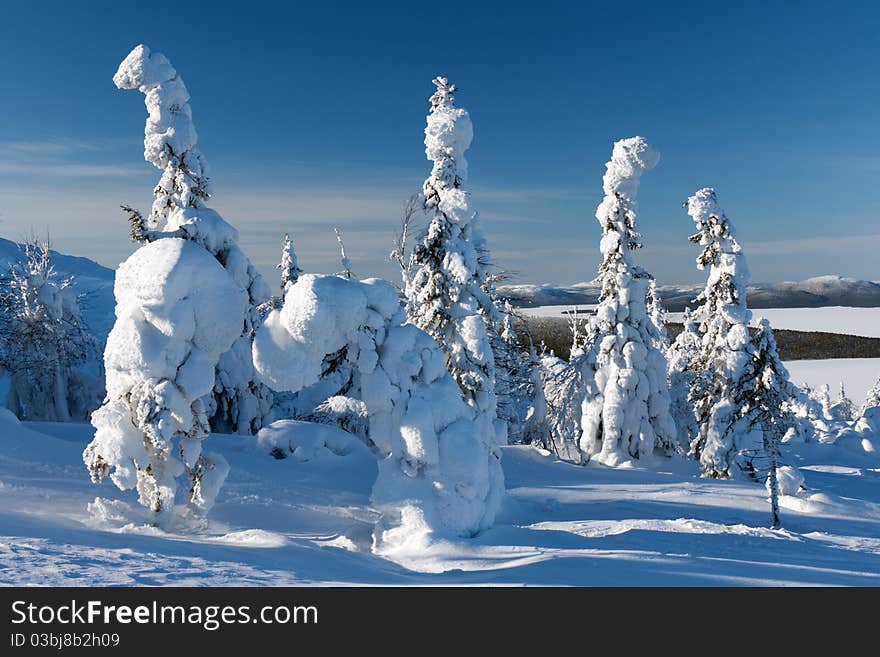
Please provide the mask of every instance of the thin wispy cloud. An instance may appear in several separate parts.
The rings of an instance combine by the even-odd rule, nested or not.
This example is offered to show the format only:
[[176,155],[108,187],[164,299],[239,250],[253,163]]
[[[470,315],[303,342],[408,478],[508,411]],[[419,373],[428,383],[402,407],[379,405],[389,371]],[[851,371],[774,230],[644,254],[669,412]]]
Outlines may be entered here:
[[0,162],[0,174],[39,176],[59,178],[104,178],[135,177],[144,176],[144,168],[127,165],[111,164],[98,164],[67,162],[40,163],[28,162]]
[[12,151],[20,153],[28,153],[40,155],[54,155],[78,152],[98,151],[102,150],[102,146],[98,144],[66,137],[60,137],[46,140],[14,141],[0,141],[0,152],[7,151]]
[[24,176],[44,178],[115,178],[143,176],[147,171],[147,167],[112,161],[107,157],[109,149],[107,145],[62,137],[45,140],[13,141],[0,142],[0,173],[9,176]]

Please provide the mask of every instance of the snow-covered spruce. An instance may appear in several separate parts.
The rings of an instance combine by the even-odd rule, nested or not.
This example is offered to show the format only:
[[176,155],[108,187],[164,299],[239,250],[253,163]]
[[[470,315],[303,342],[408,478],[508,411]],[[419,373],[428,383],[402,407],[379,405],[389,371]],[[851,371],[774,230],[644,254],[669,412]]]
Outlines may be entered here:
[[880,379],[868,392],[854,429],[860,434],[868,438],[875,438],[880,444]]
[[35,240],[28,240],[23,244],[24,258],[14,264],[0,279],[0,405],[4,404],[21,419],[63,422],[74,420],[87,420],[90,412],[98,406],[103,396],[103,376],[99,341],[82,320],[77,296],[72,286],[73,278],[61,279],[52,268],[49,242],[41,243]]
[[878,380],[872,388],[867,392],[865,400],[860,410],[859,414],[864,415],[866,411],[872,408],[880,407],[880,380]]
[[500,324],[493,322],[489,323],[491,345],[495,363],[495,386],[498,419],[506,423],[508,444],[529,444],[535,441],[543,443],[547,432],[546,421],[546,406],[540,374],[540,363],[532,344],[527,352],[519,345],[519,338],[514,326],[514,311],[509,301],[499,297],[493,285],[485,290],[496,306]]
[[[422,207],[428,218],[427,225],[418,236],[405,272],[404,289],[408,320],[433,337],[446,356],[446,365],[468,404],[494,419],[496,415],[495,374],[494,358],[490,343],[490,324],[499,320],[495,306],[485,292],[486,272],[483,263],[487,249],[476,212],[469,205],[468,193],[461,187],[467,176],[466,150],[472,141],[473,128],[467,111],[454,105],[455,86],[449,84],[446,78],[439,77],[432,80],[438,89],[430,98],[431,108],[425,131],[425,151],[434,168],[422,187]],[[499,441],[507,439],[499,421]]]
[[748,462],[758,480],[764,477],[770,497],[772,525],[775,529],[780,526],[778,498],[780,493],[778,479],[779,455],[779,444],[792,425],[791,414],[788,405],[794,394],[794,388],[789,379],[789,375],[779,356],[776,342],[769,322],[762,318],[752,342],[752,361],[749,366],[752,374],[748,388],[742,391],[743,397],[735,400],[742,409],[743,415],[748,418],[747,430],[758,430],[761,435],[760,453],[751,454]]
[[689,239],[703,247],[696,264],[699,270],[709,270],[706,286],[696,300],[698,305],[693,315],[702,336],[702,349],[697,367],[698,375],[692,383],[690,400],[694,404],[698,427],[697,434],[691,437],[690,451],[700,462],[704,477],[730,477],[735,464],[744,465],[740,455],[758,450],[760,436],[744,430],[736,400],[742,396],[750,381],[751,348],[748,327],[752,315],[746,305],[746,288],[749,276],[744,254],[735,237],[733,226],[718,205],[714,188],[702,188],[687,200],[686,208],[699,230]]
[[166,58],[140,45],[125,58],[113,79],[119,88],[139,88],[145,95],[149,115],[145,131],[145,159],[164,170],[150,218],[144,221],[132,210],[132,236],[144,244],[118,268],[114,287],[116,320],[104,353],[108,397],[91,418],[97,432],[82,456],[95,482],[109,474],[119,489],[137,488],[140,502],[167,519],[174,506],[178,477],[187,475],[189,503],[200,510],[209,508],[229,468],[222,459],[202,452],[202,441],[209,433],[207,402],[222,376],[220,404],[230,399],[226,391],[236,395],[235,411],[253,416],[256,412],[255,396],[238,394],[250,385],[241,372],[253,372],[249,334],[256,313],[254,302],[265,286],[239,248],[235,229],[204,204],[208,196],[204,162],[197,150],[186,88]]
[[281,260],[276,267],[280,270],[281,278],[281,289],[283,294],[294,284],[298,281],[299,277],[304,271],[299,267],[294,245],[288,233],[285,233],[283,240]]
[[431,536],[471,536],[491,526],[504,490],[499,450],[495,442],[494,417],[464,403],[457,385],[446,370],[444,354],[428,334],[407,323],[394,286],[376,278],[359,282],[335,276],[303,275],[287,292],[282,309],[270,312],[254,341],[254,361],[261,376],[275,389],[299,392],[322,378],[329,356],[346,361],[350,375],[343,390],[329,400],[339,408],[360,406],[367,419],[366,440],[380,457],[379,474],[372,493],[373,502],[382,515],[374,534],[374,550],[387,556],[419,550]]
[[653,323],[656,330],[656,336],[651,343],[665,355],[670,345],[666,324],[667,312],[657,291],[655,279],[651,278],[648,286],[648,290],[646,296],[646,308],[648,315]]
[[656,450],[668,454],[676,450],[675,426],[669,412],[670,401],[666,378],[667,368],[665,357],[654,345],[661,337],[646,307],[646,299],[652,276],[635,262],[634,253],[641,245],[635,223],[635,199],[641,174],[656,165],[660,157],[641,136],[616,142],[603,181],[605,196],[595,212],[604,232],[599,246],[603,259],[599,271],[599,280],[602,286],[593,333],[590,337],[589,348],[579,359],[582,365],[585,394],[582,406],[580,449],[586,456],[613,466],[631,458],[647,458]]
[[697,423],[693,404],[690,399],[691,390],[696,376],[702,346],[701,337],[693,318],[690,308],[686,308],[684,313],[683,328],[667,351],[668,365],[667,370],[671,401],[670,410],[678,431],[680,443],[687,444],[697,435]]
[[773,356],[773,362],[762,367],[772,367],[779,389],[775,393],[786,403],[775,408],[776,417],[785,417],[789,428],[799,427],[791,405],[803,401],[778,358],[775,348],[769,349],[766,342],[773,339],[768,326],[760,331],[754,343],[749,335],[748,326],[752,316],[746,305],[748,270],[743,252],[735,237],[733,226],[719,206],[714,189],[704,187],[687,200],[686,207],[698,230],[690,239],[702,247],[697,263],[698,269],[709,269],[706,287],[696,299],[698,305],[693,315],[701,336],[701,352],[696,361],[689,397],[696,415],[697,433],[690,437],[690,453],[700,461],[702,474],[707,477],[726,478],[740,472],[755,476],[755,459],[766,452],[761,430],[750,418],[754,411],[756,389],[755,377],[760,375],[756,359]]
[[166,57],[160,53],[152,53],[148,47],[139,44],[123,61],[113,79],[119,89],[137,89],[144,94],[148,116],[145,127],[144,158],[163,172],[154,194],[152,209],[140,234],[141,242],[171,234],[197,242],[213,255],[248,295],[248,311],[243,319],[239,337],[218,361],[212,397],[206,401],[207,412],[214,429],[253,434],[260,427],[271,406],[271,391],[257,381],[250,360],[251,345],[255,328],[259,321],[259,306],[269,300],[271,293],[269,287],[239,247],[237,230],[205,205],[211,194],[207,163],[197,147],[197,136],[189,103],[189,94],[183,81]]
[[840,381],[838,389],[838,398],[831,406],[829,410],[833,418],[838,422],[849,423],[855,420],[858,414],[858,411],[851,399],[847,395],[843,381]]
[[540,375],[543,385],[543,395],[546,411],[546,431],[543,442],[539,445],[550,451],[562,460],[580,464],[586,463],[589,457],[580,449],[580,444],[583,392],[583,367],[550,354],[546,354],[540,358]]

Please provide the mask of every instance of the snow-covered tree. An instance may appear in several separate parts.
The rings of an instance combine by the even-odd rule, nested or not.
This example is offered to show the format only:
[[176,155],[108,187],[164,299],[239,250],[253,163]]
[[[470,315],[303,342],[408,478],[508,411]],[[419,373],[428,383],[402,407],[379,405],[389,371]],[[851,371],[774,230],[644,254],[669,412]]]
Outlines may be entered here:
[[108,475],[120,489],[137,488],[140,502],[166,519],[173,508],[179,477],[186,476],[189,503],[198,510],[209,508],[229,469],[222,457],[202,452],[202,442],[210,432],[206,403],[215,389],[220,411],[238,414],[237,421],[257,415],[249,388],[253,371],[249,336],[255,328],[256,300],[268,298],[268,289],[237,245],[237,231],[205,204],[209,196],[205,162],[198,151],[186,87],[166,57],[142,45],[135,48],[121,64],[113,80],[119,88],[142,90],[149,115],[145,130],[145,159],[163,170],[152,211],[146,222],[132,218],[133,236],[144,244],[118,268],[115,282],[116,320],[106,345],[107,399],[91,418],[97,432],[82,456],[95,482]]
[[[747,264],[731,223],[719,206],[714,189],[704,187],[687,200],[686,206],[699,231],[689,239],[703,248],[696,261],[699,269],[709,269],[707,284],[695,301],[699,304],[693,314],[701,336],[701,352],[696,361],[689,399],[696,414],[697,430],[690,443],[691,454],[700,460],[703,476],[728,479],[739,471],[755,477],[755,455],[767,454],[766,437],[760,428],[773,425],[773,431],[782,430],[774,440],[780,439],[791,429],[803,433],[810,429],[796,417],[795,407],[805,402],[799,391],[789,380],[787,372],[779,359],[769,324],[762,324],[755,339],[750,338],[748,326],[752,316],[746,305]],[[769,394],[775,400],[774,409],[760,412],[761,422],[755,421],[758,399],[765,399]],[[760,387],[770,383],[758,380],[772,370],[773,391],[768,391]]]
[[446,355],[447,368],[459,386],[466,402],[491,417],[496,417],[495,366],[490,340],[490,324],[498,321],[496,308],[485,292],[486,272],[482,262],[487,250],[476,212],[470,207],[468,194],[462,187],[467,177],[466,150],[472,141],[473,131],[468,111],[455,106],[453,94],[456,88],[441,76],[432,80],[438,90],[430,97],[431,109],[425,131],[426,157],[434,163],[431,173],[424,183],[421,197],[422,207],[429,221],[417,238],[405,274],[404,287],[408,318],[413,324],[432,336]]
[[495,361],[495,386],[498,418],[507,424],[508,443],[529,443],[545,430],[539,426],[545,419],[543,392],[540,377],[540,366],[532,344],[528,352],[521,347],[514,323],[515,312],[509,301],[498,297],[493,286],[486,291],[495,304],[501,319],[500,324],[494,322],[490,324],[490,341]]
[[668,379],[671,401],[670,411],[676,426],[680,444],[688,446],[697,433],[697,424],[693,404],[690,399],[691,390],[698,372],[697,368],[701,351],[701,337],[694,321],[690,308],[686,308],[684,313],[683,328],[667,351],[668,363]]
[[867,438],[876,438],[880,443],[880,380],[868,391],[868,393],[859,413],[859,417],[856,422],[855,429],[858,433]]
[[[213,255],[248,294],[248,312],[242,323],[240,337],[218,361],[212,396],[207,402],[207,413],[215,430],[230,430],[237,433],[252,433],[259,429],[272,403],[271,390],[257,381],[250,359],[251,345],[255,329],[260,320],[259,306],[271,298],[269,287],[238,245],[238,231],[205,205],[211,195],[207,163],[199,150],[186,85],[166,57],[142,45],[135,48],[122,64],[113,80],[119,89],[138,89],[144,94],[148,115],[145,128],[145,159],[163,172],[154,192],[154,202],[138,241],[149,241],[163,235],[172,234],[197,242]],[[138,233],[137,222],[133,220],[133,234]]]
[[658,349],[665,354],[669,346],[669,339],[666,326],[667,316],[667,312],[657,291],[655,279],[651,278],[648,287],[646,298],[646,307],[648,314],[656,329],[657,337],[652,340],[652,344]]
[[792,418],[788,406],[793,394],[788,372],[781,361],[771,326],[766,319],[761,319],[756,333],[752,341],[752,360],[749,366],[752,376],[747,388],[739,390],[743,397],[735,400],[743,415],[748,418],[747,430],[759,431],[761,435],[761,451],[757,454],[747,454],[748,463],[759,479],[766,472],[766,484],[770,497],[773,528],[778,528],[780,524],[778,499],[779,495],[778,473],[780,441],[792,425]]
[[283,241],[281,261],[275,266],[280,270],[281,276],[281,286],[282,294],[286,292],[288,288],[297,282],[303,271],[299,266],[293,243],[288,233],[285,233]]
[[847,423],[854,421],[857,417],[858,411],[851,399],[847,396],[843,380],[839,384],[837,400],[833,403],[830,409],[832,415],[836,421]]
[[696,261],[699,270],[709,270],[706,287],[696,299],[698,306],[693,315],[702,336],[702,351],[697,366],[698,375],[693,382],[690,399],[694,405],[699,429],[690,444],[691,454],[700,460],[704,476],[729,477],[740,453],[755,450],[754,437],[747,431],[742,434],[741,411],[736,405],[736,400],[741,398],[753,375],[749,367],[752,355],[748,326],[751,314],[746,305],[746,291],[748,272],[744,254],[735,236],[732,224],[718,205],[715,190],[704,187],[687,200],[686,206],[699,231],[689,239],[703,248]]
[[23,258],[13,264],[9,272],[0,278],[0,370],[5,370],[8,381],[2,401],[22,419],[55,421],[86,420],[90,412],[99,405],[103,394],[101,383],[100,342],[81,319],[77,295],[72,287],[73,277],[61,279],[52,268],[49,241],[27,240],[23,246]]
[[667,367],[665,357],[654,345],[660,338],[657,328],[647,312],[646,299],[652,276],[635,262],[635,250],[642,247],[635,224],[635,199],[641,174],[656,165],[659,156],[641,136],[616,142],[603,181],[605,196],[595,212],[604,234],[599,245],[603,260],[598,271],[601,290],[595,324],[588,349],[581,358],[584,370],[585,394],[582,410],[580,449],[588,456],[612,466],[631,458],[647,458],[656,450],[670,454],[675,448],[675,427],[669,411],[670,401],[666,378]]
[[587,462],[588,458],[579,447],[580,427],[584,394],[582,367],[550,354],[544,354],[540,359],[540,375],[543,385],[543,397],[546,408],[546,431],[542,443],[530,442],[553,452],[559,459],[579,464]]
[[340,251],[340,261],[342,269],[337,274],[337,275],[347,279],[354,279],[351,262],[346,253],[345,245],[341,233],[338,228],[334,228],[334,231]]
[[504,493],[499,450],[495,440],[494,417],[464,403],[455,382],[445,369],[445,356],[428,334],[407,323],[395,288],[385,281],[373,279],[360,282],[336,276],[303,275],[287,292],[282,309],[269,313],[254,342],[254,358],[258,371],[274,389],[300,392],[325,377],[328,358],[346,362],[349,374],[339,390],[329,392],[328,405],[363,418],[366,442],[380,457],[379,474],[372,493],[373,502],[383,515],[374,533],[374,550],[387,556],[421,550],[431,537],[447,535],[472,536],[490,526]]
[[872,388],[867,392],[865,400],[859,412],[859,416],[863,416],[868,409],[880,407],[880,380],[878,380]]

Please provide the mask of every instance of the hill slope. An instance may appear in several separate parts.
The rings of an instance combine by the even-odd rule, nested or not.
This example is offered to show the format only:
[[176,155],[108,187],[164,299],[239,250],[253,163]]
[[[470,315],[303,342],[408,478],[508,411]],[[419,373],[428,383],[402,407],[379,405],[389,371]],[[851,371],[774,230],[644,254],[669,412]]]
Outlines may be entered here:
[[[87,258],[68,255],[51,250],[51,261],[55,270],[61,278],[75,276],[73,286],[81,296],[81,308],[83,317],[87,323],[103,340],[111,329],[114,321],[114,306],[113,287],[115,275],[114,271]],[[23,251],[18,243],[0,237],[0,271],[6,271],[15,263],[24,259]]]

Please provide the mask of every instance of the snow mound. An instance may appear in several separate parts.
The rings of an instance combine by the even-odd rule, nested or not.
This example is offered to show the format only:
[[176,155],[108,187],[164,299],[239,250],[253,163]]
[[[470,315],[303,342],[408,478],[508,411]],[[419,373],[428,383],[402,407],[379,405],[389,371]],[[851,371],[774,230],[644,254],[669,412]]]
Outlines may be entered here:
[[[779,495],[786,496],[795,496],[800,492],[804,484],[804,477],[797,468],[789,466],[780,466],[777,471],[778,488]],[[768,494],[770,494],[770,482],[768,477],[765,483]]]

